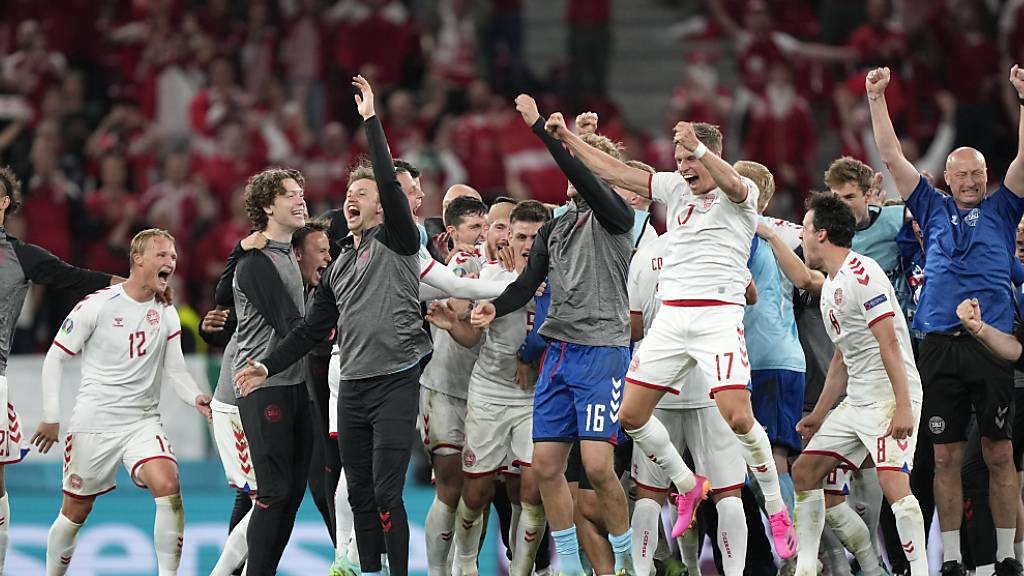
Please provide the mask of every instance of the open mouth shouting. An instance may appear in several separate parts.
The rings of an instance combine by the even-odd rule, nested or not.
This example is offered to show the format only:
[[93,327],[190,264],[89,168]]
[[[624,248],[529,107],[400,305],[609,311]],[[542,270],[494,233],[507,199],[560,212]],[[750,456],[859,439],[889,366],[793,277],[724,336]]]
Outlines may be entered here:
[[164,266],[160,268],[157,274],[158,282],[158,288],[162,290],[167,288],[170,276],[173,274],[174,270],[171,266]]

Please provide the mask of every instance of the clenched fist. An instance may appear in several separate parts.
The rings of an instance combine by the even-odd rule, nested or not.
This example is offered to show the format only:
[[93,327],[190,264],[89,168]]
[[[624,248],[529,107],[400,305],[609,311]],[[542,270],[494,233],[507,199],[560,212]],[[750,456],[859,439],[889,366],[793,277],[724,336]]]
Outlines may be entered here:
[[870,100],[875,100],[883,96],[891,78],[890,71],[888,67],[872,69],[867,75],[865,81],[866,91]]

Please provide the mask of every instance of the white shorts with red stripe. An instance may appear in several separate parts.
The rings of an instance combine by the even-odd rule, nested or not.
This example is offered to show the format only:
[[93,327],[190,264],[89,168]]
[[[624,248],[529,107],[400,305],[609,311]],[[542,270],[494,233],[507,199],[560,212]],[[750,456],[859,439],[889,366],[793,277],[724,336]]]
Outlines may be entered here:
[[467,408],[466,401],[448,394],[421,386],[419,396],[419,407],[418,426],[424,446],[430,454],[445,455],[459,454],[463,449],[466,438],[466,418]]
[[[879,471],[891,470],[909,473],[912,469],[918,434],[916,428],[919,421],[921,408],[920,403],[912,403],[912,417],[915,427],[911,436],[903,440],[897,440],[886,434],[895,410],[894,402],[883,402],[867,405],[851,405],[844,401],[828,415],[821,427],[808,443],[802,454],[832,457],[850,469],[858,469],[867,457],[871,458]],[[834,492],[840,481],[841,475],[831,488]]]
[[29,442],[13,404],[8,401],[8,384],[5,376],[0,376],[0,406],[7,405],[6,418],[0,419],[0,465],[13,464],[21,461],[29,449]]
[[[735,435],[723,419],[717,407],[712,406],[703,408],[681,409],[670,409],[656,408],[654,414],[667,429],[672,443],[681,455],[688,449],[693,458],[695,471],[710,480],[712,492],[722,492],[741,489],[746,480],[746,469],[740,444]],[[656,492],[667,492],[671,485],[671,481],[660,466],[634,444],[632,467],[632,478],[639,487]]]
[[256,476],[249,449],[249,445],[242,426],[237,406],[228,405],[215,399],[211,403],[213,432],[215,441],[228,483],[231,487],[253,493],[257,492]]
[[118,465],[123,464],[135,484],[141,488],[147,488],[138,475],[141,467],[147,462],[158,459],[166,459],[176,463],[173,447],[158,418],[151,418],[126,427],[124,430],[94,433],[72,432],[65,436],[63,488],[65,494],[74,497],[91,497],[108,492],[116,488],[116,474]]
[[689,370],[696,368],[704,372],[712,394],[724,389],[750,389],[750,367],[745,344],[743,322],[744,308],[738,305],[709,301],[676,301],[666,300],[662,304],[647,334],[634,354],[625,380],[636,385],[663,390],[677,394],[688,379],[682,377]]
[[472,477],[478,477],[506,470],[510,463],[520,467],[532,465],[533,439],[533,404],[518,406],[490,403],[472,397],[468,402],[466,424],[466,444],[462,451],[464,475]]

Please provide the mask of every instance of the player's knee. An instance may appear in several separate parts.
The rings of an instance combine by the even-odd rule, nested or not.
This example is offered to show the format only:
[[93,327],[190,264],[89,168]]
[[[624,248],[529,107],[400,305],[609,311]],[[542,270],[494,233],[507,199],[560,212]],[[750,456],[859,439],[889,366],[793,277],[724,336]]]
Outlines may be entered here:
[[735,434],[745,434],[751,430],[755,424],[755,420],[752,412],[748,410],[732,410],[727,414],[723,414],[726,423]]
[[989,468],[1001,468],[1009,469],[1013,467],[1013,459],[1012,444],[1010,440],[994,440],[982,439],[982,452],[984,461]]
[[83,524],[92,510],[95,498],[66,498],[61,508],[61,514],[71,521],[77,524]]
[[957,449],[950,445],[936,444],[934,447],[934,460],[937,473],[944,473],[960,475],[962,466],[963,456],[962,449]]
[[154,497],[163,497],[180,493],[180,486],[178,477],[174,475],[172,476],[160,477],[149,480],[148,485],[150,491]]
[[619,414],[619,420],[621,428],[627,432],[636,430],[640,428],[646,423],[650,416],[642,414],[631,405],[622,405]]
[[820,485],[820,479],[813,479],[814,475],[806,461],[798,458],[793,465],[790,473],[793,482],[794,490],[799,491],[811,490],[817,488],[816,484]]
[[400,508],[404,505],[402,496],[401,489],[395,489],[391,487],[383,486],[375,488],[374,497],[378,511],[385,512]]

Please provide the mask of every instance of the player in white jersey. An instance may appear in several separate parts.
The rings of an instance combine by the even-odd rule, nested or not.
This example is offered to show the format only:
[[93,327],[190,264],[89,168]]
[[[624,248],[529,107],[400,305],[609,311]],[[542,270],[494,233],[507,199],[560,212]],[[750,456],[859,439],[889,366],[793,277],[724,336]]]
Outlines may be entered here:
[[[891,283],[880,266],[873,260],[850,250],[856,225],[852,211],[832,192],[811,197],[803,225],[803,247],[808,266],[826,272],[820,306],[827,331],[836,348],[823,391],[813,412],[798,423],[798,432],[810,440],[793,467],[800,548],[796,575],[815,576],[817,567],[818,545],[826,515],[822,479],[841,462],[854,468],[868,456],[875,462],[882,491],[891,504],[902,546],[915,576],[928,575],[923,517],[918,502],[910,491],[909,474],[913,461],[922,395],[921,381],[914,361],[909,332]],[[836,409],[824,417],[845,389],[847,397]]]
[[[720,414],[710,396],[710,387],[702,370],[692,370],[686,373],[678,395],[664,395],[653,413],[666,427],[673,445],[681,452],[690,451],[697,471],[709,479],[718,514],[718,542],[725,576],[737,576],[743,573],[746,553],[747,529],[740,492],[745,482],[746,469],[742,460],[741,447]],[[641,451],[633,450],[632,476],[637,488],[635,505],[632,520],[634,565],[638,574],[650,574],[653,569],[654,554],[658,544],[661,509],[666,501],[671,480],[660,467]],[[659,278],[670,237],[665,234],[639,250],[631,262],[627,286],[629,295],[631,327],[634,341],[640,341],[651,326],[660,307]],[[692,571],[698,570],[691,557],[689,565]]]
[[[532,574],[536,553],[544,531],[545,517],[538,484],[531,468],[532,458],[533,389],[536,378],[520,368],[518,351],[530,330],[533,301],[528,305],[493,322],[485,331],[472,327],[466,320],[460,320],[449,305],[438,302],[432,303],[427,319],[437,326],[449,332],[458,343],[467,347],[479,346],[479,356],[471,374],[467,400],[466,443],[463,449],[462,470],[465,476],[458,508],[455,535],[459,567],[463,575],[477,574],[477,556],[483,524],[483,515],[493,496],[495,475],[511,464],[521,469],[519,501],[523,504],[522,513],[509,539],[513,552],[510,574],[524,576]],[[549,218],[548,210],[539,202],[527,201],[518,205],[510,214],[511,234],[509,244],[516,255],[517,263],[524,267],[538,231]],[[481,279],[514,281],[518,274],[504,269],[498,262],[488,262],[481,272]]]
[[[427,547],[428,566],[443,567],[449,551],[462,482],[461,455],[465,437],[466,398],[469,378],[480,347],[467,348],[460,345],[445,330],[434,330],[433,335],[433,355],[421,374],[418,425],[423,443],[430,454],[434,473],[436,494],[427,517],[425,536]],[[448,267],[457,277],[478,278],[483,260],[475,248],[485,237],[487,208],[483,202],[471,196],[461,196],[454,199],[447,207],[444,218],[448,233],[456,248],[450,255]],[[468,314],[468,303],[463,303],[461,313]]]
[[59,390],[65,361],[82,352],[82,380],[65,438],[63,490],[65,494],[60,512],[47,537],[47,576],[62,575],[68,570],[77,534],[90,512],[96,497],[114,489],[118,464],[123,464],[138,487],[149,489],[156,501],[154,540],[160,576],[175,575],[180,561],[184,519],[177,465],[172,446],[161,425],[158,408],[162,384],[172,384],[180,397],[209,419],[211,396],[201,393],[187,369],[180,345],[181,327],[176,308],[156,302],[154,295],[165,291],[177,264],[173,239],[167,231],[152,229],[138,233],[131,243],[131,274],[125,283],[98,291],[82,300],[67,317],[52,344],[43,365],[43,420],[35,434],[42,442],[40,452],[47,452],[59,435]]
[[651,414],[666,391],[678,394],[684,372],[696,368],[703,371],[722,415],[741,442],[745,461],[763,490],[777,554],[785,560],[796,552],[795,534],[780,492],[778,478],[768,437],[753,415],[749,392],[750,373],[742,323],[747,282],[745,271],[756,226],[758,190],[753,182],[740,176],[721,156],[721,134],[714,125],[679,122],[675,128],[677,172],[649,174],[626,165],[593,148],[567,131],[558,135],[596,175],[619,187],[649,195],[654,201],[666,204],[669,242],[660,279],[663,306],[643,343],[633,355],[619,417],[624,429],[648,456],[655,456],[681,494],[676,503],[680,516],[672,533],[679,535],[692,523],[697,505],[711,487],[705,478],[693,474],[671,444],[666,428]]

